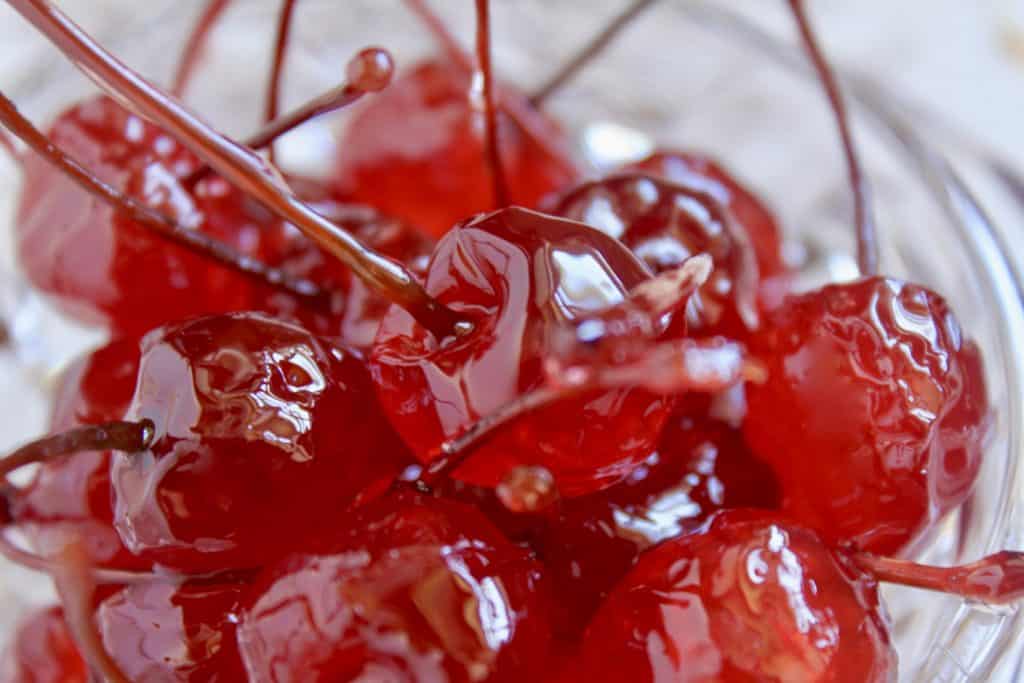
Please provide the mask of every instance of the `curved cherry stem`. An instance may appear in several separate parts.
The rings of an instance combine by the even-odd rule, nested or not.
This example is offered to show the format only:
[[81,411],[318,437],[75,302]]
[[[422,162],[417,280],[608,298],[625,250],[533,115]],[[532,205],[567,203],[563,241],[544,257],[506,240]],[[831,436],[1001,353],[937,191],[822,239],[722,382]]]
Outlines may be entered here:
[[955,567],[936,567],[863,553],[854,554],[854,559],[862,568],[876,576],[881,581],[961,596],[966,599],[994,605],[1003,605],[1024,599],[1024,552],[1002,551],[975,562]]
[[[4,531],[0,529],[0,555],[13,563],[28,569],[51,575],[61,570],[60,560],[44,557],[27,551],[19,547],[9,539]],[[150,572],[138,572],[90,566],[88,570],[91,579],[97,584],[114,585],[129,585],[182,580],[186,578]]]
[[209,0],[206,6],[194,25],[185,44],[179,63],[172,81],[170,92],[177,97],[181,97],[187,88],[197,68],[202,52],[210,33],[222,14],[231,5],[231,0]]
[[18,111],[16,106],[0,91],[0,122],[16,134],[33,150],[85,190],[135,221],[152,230],[159,236],[186,248],[197,254],[231,268],[261,283],[284,291],[314,303],[324,298],[316,284],[306,280],[294,278],[257,260],[241,255],[231,247],[200,232],[186,228],[173,219],[118,190],[100,179],[54,144]]
[[103,87],[117,95],[138,113],[162,127],[227,180],[283,220],[293,224],[308,237],[343,263],[370,288],[406,310],[437,337],[444,338],[471,327],[452,311],[428,295],[412,272],[400,264],[366,247],[354,237],[329,221],[300,200],[262,158],[216,131],[167,94],[144,79],[115,58],[61,12],[44,0],[7,0],[8,4],[32,24],[77,67]]
[[155,424],[147,418],[137,422],[125,421],[115,421],[94,425],[86,425],[38,439],[22,446],[0,460],[0,480],[4,480],[14,471],[24,466],[79,452],[92,451],[115,450],[131,453],[143,451],[149,447],[155,435]]
[[427,28],[434,37],[438,45],[449,60],[466,72],[470,72],[474,69],[473,61],[467,52],[458,42],[447,28],[442,19],[427,5],[425,0],[405,0],[405,3]]
[[[389,83],[394,70],[393,61],[389,53],[381,48],[368,48],[359,52],[349,63],[347,71],[354,71],[353,66],[366,59],[375,59],[388,64],[386,81],[367,84],[350,77],[342,84],[326,91],[285,114],[270,121],[242,142],[251,149],[261,149],[270,145],[278,138],[314,118],[344,108],[359,100],[363,95],[380,90]],[[181,181],[187,187],[192,187],[211,172],[210,167],[205,164]]]
[[500,152],[500,143],[498,136],[497,110],[494,86],[490,29],[490,0],[476,0],[477,21],[476,44],[477,68],[481,83],[485,121],[485,152],[492,179],[495,208],[500,208],[510,205],[510,195]]
[[619,34],[635,19],[656,2],[656,0],[636,0],[608,22],[600,32],[596,35],[549,78],[529,99],[531,105],[539,108],[547,99],[571,80],[585,67],[604,51]]
[[713,219],[719,222],[731,239],[737,252],[737,270],[735,274],[734,297],[738,313],[748,329],[756,329],[759,325],[757,301],[759,270],[756,251],[748,233],[733,215],[728,206],[703,188],[678,181],[659,178],[636,172],[614,173],[602,179],[581,183],[557,200],[557,207],[566,207],[604,183],[620,181],[647,181],[696,200],[708,209]]
[[[274,43],[274,48],[264,108],[264,122],[272,122],[277,118],[279,110],[284,67],[288,49],[296,0],[283,0],[279,11]],[[274,158],[274,145],[269,144],[268,155],[273,164]]]
[[875,221],[871,208],[870,188],[852,134],[849,117],[839,85],[818,43],[806,13],[803,0],[788,0],[805,49],[823,87],[833,112],[841,139],[854,201],[854,217],[857,234],[857,253],[859,269],[862,275],[869,276],[877,273],[879,258]]

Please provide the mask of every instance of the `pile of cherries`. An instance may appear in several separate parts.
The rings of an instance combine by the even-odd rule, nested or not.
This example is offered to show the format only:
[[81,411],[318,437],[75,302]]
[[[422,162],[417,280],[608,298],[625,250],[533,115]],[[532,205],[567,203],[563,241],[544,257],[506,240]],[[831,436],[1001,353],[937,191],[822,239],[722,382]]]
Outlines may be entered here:
[[[894,581],[999,604],[1024,594],[1024,559],[1009,551],[959,568],[924,567],[899,559],[969,496],[980,467],[989,415],[981,357],[941,297],[927,288],[875,273],[870,215],[858,215],[862,278],[795,294],[773,214],[723,168],[700,154],[665,149],[596,180],[582,170],[561,127],[532,99],[491,75],[488,2],[477,0],[477,58],[463,52],[421,1],[408,3],[440,37],[443,56],[414,65],[393,79],[390,54],[372,47],[352,58],[343,85],[268,123],[243,145],[227,139],[118,62],[45,0],[7,2],[111,93],[71,105],[42,134],[1,97],[0,120],[32,149],[20,155],[24,184],[14,230],[25,275],[76,320],[105,326],[112,340],[66,369],[55,394],[49,435],[0,459],[0,551],[53,577],[63,604],[28,617],[0,662],[2,683],[43,681],[888,681],[898,666],[877,582]],[[361,100],[338,144],[337,166],[329,178],[295,177],[254,152],[308,118]],[[798,0],[790,3],[849,140],[841,104]],[[207,32],[227,2],[214,0],[191,40],[179,84],[186,83]],[[274,78],[279,78],[294,2],[285,1],[278,28]],[[38,467],[29,485],[17,487],[7,475],[26,464]],[[855,195],[863,191],[855,149],[847,145]],[[627,22],[628,13],[596,39],[605,42]]]

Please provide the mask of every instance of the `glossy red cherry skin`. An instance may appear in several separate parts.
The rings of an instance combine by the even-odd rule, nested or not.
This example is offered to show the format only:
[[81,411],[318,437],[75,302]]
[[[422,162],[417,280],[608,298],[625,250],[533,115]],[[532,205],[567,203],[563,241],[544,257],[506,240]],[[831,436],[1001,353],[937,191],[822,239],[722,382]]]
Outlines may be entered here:
[[877,583],[841,554],[828,549],[813,532],[750,510],[725,511],[713,517],[703,530],[663,543],[647,553],[610,595],[586,631],[581,651],[582,680],[713,682],[754,681],[800,681],[809,683],[849,681],[882,682],[895,679],[897,657],[890,643],[887,620],[877,592]]
[[111,468],[117,529],[129,550],[158,563],[190,571],[210,571],[255,566],[292,548],[302,537],[330,524],[370,486],[388,482],[405,465],[406,451],[373,400],[373,387],[362,363],[346,351],[322,342],[303,329],[252,312],[199,318],[155,330],[144,339],[137,387],[127,414],[128,419],[150,418],[157,428],[152,448],[143,454],[116,454]]
[[531,543],[544,563],[558,599],[556,622],[563,637],[576,638],[607,594],[649,548],[695,529],[710,515],[721,509],[738,507],[776,508],[780,499],[772,470],[749,452],[738,430],[713,420],[675,414],[669,420],[655,452],[624,481],[604,491],[566,501]]
[[[622,241],[656,273],[678,266],[686,259],[698,253],[709,253],[715,265],[711,275],[691,304],[688,320],[691,333],[703,336],[720,333],[741,337],[755,325],[758,312],[776,298],[785,269],[781,261],[779,232],[771,213],[753,196],[715,164],[701,157],[664,151],[597,182],[584,184],[555,203],[554,212],[593,226]],[[732,214],[736,224],[731,228],[709,203],[683,190],[689,188],[708,195]]]
[[[520,396],[545,384],[543,365],[567,325],[624,300],[625,292],[649,277],[649,271],[622,246],[605,235],[574,222],[515,208],[484,215],[454,229],[441,240],[429,264],[425,285],[428,293],[475,324],[472,333],[440,342],[403,310],[394,306],[382,324],[369,362],[381,401],[395,428],[424,463],[437,456],[437,446]],[[454,473],[457,478],[493,488],[514,465],[543,465],[553,474],[559,491],[567,497],[606,487],[623,478],[651,452],[672,401],[636,387],[595,391],[556,402],[514,421],[480,448]]]
[[7,683],[87,683],[89,676],[86,664],[77,649],[60,608],[54,607],[34,612],[21,622],[0,662],[0,681]]
[[[77,540],[90,561],[96,565],[121,568],[144,568],[148,563],[130,553],[123,545],[113,523],[112,493],[109,474],[110,453],[105,452],[82,452],[61,460],[42,464],[30,484],[13,498],[11,509],[13,519],[28,536],[36,551],[44,555],[59,553],[71,539]],[[81,358],[67,368],[59,379],[50,421],[50,430],[55,433],[86,424],[95,424],[122,419],[130,403],[137,375],[139,356],[139,339],[131,337],[116,340]]]
[[[131,221],[87,193],[37,155],[29,154],[24,161],[24,182],[16,222],[16,242],[20,264],[35,286],[54,297],[71,316],[90,324],[104,324],[120,333],[142,333],[162,323],[196,314],[250,308],[253,304],[253,286],[247,278],[155,236],[146,228]],[[184,223],[228,243],[245,256],[262,257],[282,228],[268,213],[215,176],[203,181],[192,191],[179,181],[198,166],[194,158],[161,130],[130,113],[108,97],[96,97],[77,104],[57,118],[48,133],[51,140],[103,180]]]
[[748,411],[743,430],[754,451],[773,466],[781,482],[786,512],[833,542],[850,543],[874,553],[893,554],[905,547],[941,515],[961,503],[970,492],[980,465],[988,409],[980,357],[942,298],[923,287],[888,278],[876,277],[835,285],[790,299],[772,315],[750,349],[767,370],[767,382],[748,385]]
[[267,570],[258,581],[239,630],[239,644],[250,679],[275,683],[367,680],[399,683],[531,680],[544,672],[550,637],[540,568],[523,549],[511,544],[472,507],[416,496],[403,495],[379,500],[364,510],[332,551],[314,555],[296,555]]
[[[495,207],[491,177],[484,150],[484,130],[482,110],[471,101],[471,74],[447,62],[427,61],[417,65],[356,111],[339,143],[339,161],[335,181],[341,196],[370,205],[439,237],[461,220]],[[556,123],[529,106],[520,94],[503,89],[500,93],[498,117],[500,152],[512,203],[534,207],[542,196],[567,185],[577,177],[577,171],[564,150],[566,144]]]
[[128,680],[139,682],[159,681],[205,683],[209,681],[240,681],[245,679],[236,640],[239,607],[244,588],[239,585],[189,583],[179,586],[156,582],[126,587],[104,600],[95,611],[95,622],[106,650]]

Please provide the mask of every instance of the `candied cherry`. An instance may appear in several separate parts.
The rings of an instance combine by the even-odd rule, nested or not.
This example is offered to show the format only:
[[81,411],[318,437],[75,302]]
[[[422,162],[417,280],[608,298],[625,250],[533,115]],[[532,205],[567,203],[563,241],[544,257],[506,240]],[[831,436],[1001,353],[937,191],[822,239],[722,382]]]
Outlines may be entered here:
[[758,200],[712,162],[698,156],[662,152],[606,178],[581,185],[553,202],[554,213],[589,224],[622,241],[656,273],[676,267],[696,253],[708,253],[714,261],[713,272],[693,300],[688,320],[692,333],[704,336],[721,333],[742,337],[756,325],[759,311],[778,296],[778,279],[785,271],[780,256],[779,232],[773,217]]
[[[24,182],[16,222],[17,249],[21,265],[34,285],[56,298],[65,311],[83,322],[105,324],[121,333],[142,333],[164,322],[198,314],[252,308],[254,295],[252,283],[241,275],[177,245],[166,244],[148,230],[81,189],[73,181],[36,154],[29,154],[24,161]],[[181,180],[198,166],[195,158],[161,129],[130,113],[109,97],[96,97],[74,105],[58,117],[48,132],[49,140],[82,163],[100,179],[158,209],[186,226],[221,240],[246,257],[263,257],[276,245],[284,226],[256,203],[218,177],[210,176],[193,188],[186,188]]]
[[813,532],[754,511],[732,510],[716,514],[702,530],[665,542],[648,552],[607,598],[585,633],[580,656],[584,680],[658,681],[738,681],[742,680],[817,681],[891,681],[896,675],[896,655],[889,640],[887,618],[880,602],[875,579],[843,555],[828,548]]
[[[112,492],[109,474],[110,452],[82,452],[67,458],[43,463],[29,485],[13,497],[11,508],[12,521],[27,534],[37,552],[48,555],[60,552],[71,539],[78,539],[92,564],[120,568],[142,568],[148,564],[131,554],[123,545],[113,523]],[[139,342],[136,337],[117,339],[82,357],[64,371],[58,383],[50,420],[50,431],[55,433],[86,424],[100,424],[123,418],[131,400],[136,381],[139,359]]]
[[131,681],[176,681],[200,683],[210,681],[240,681],[245,679],[236,641],[238,614],[244,586],[231,584],[226,585],[191,582],[179,586],[160,582],[153,582],[127,586],[107,598],[96,608],[95,619],[104,647],[123,674]]
[[566,501],[530,542],[543,561],[559,601],[556,621],[564,637],[575,638],[614,585],[628,572],[648,548],[693,529],[718,510],[737,507],[777,508],[779,495],[771,468],[753,457],[738,430],[718,421],[675,414],[669,419],[656,450],[626,480],[606,490]]
[[90,678],[86,663],[79,653],[60,608],[53,607],[35,611],[21,622],[0,664],[0,679],[6,683],[86,683]]
[[389,481],[405,465],[406,451],[372,398],[373,388],[364,365],[349,352],[320,340],[301,328],[254,313],[237,313],[196,319],[156,329],[143,340],[138,380],[126,419],[151,419],[157,432],[150,449],[140,454],[115,454],[111,468],[116,526],[126,546],[140,556],[181,570],[208,571],[257,565],[292,547],[304,535],[330,524],[370,486]]
[[[424,463],[437,457],[439,444],[463,433],[472,424],[545,383],[544,366],[568,326],[624,301],[629,290],[650,277],[649,271],[618,242],[585,225],[514,207],[478,217],[455,228],[441,240],[428,265],[425,286],[429,294],[474,324],[471,333],[439,340],[396,305],[384,319],[369,361],[381,403],[399,433]],[[651,452],[672,401],[640,387],[595,390],[554,402],[515,421],[483,444],[454,473],[457,478],[492,488],[516,465],[542,465],[554,475],[558,491],[566,497],[606,487],[623,478]]]
[[239,633],[240,648],[250,679],[275,683],[364,680],[404,682],[521,681],[544,672],[550,636],[540,567],[525,550],[508,542],[475,508],[407,493],[380,499],[364,508],[332,550],[315,554],[295,555],[264,571],[254,587],[252,601],[243,612]]
[[971,490],[979,469],[988,409],[980,355],[975,345],[968,340],[943,298],[923,287],[889,278],[875,277],[830,286],[789,299],[769,318],[761,332],[751,341],[751,352],[764,364],[768,381],[747,386],[748,413],[742,429],[754,451],[774,467],[781,484],[786,512],[833,542],[850,543],[870,552],[893,554],[904,548],[940,516],[960,504]]
[[[420,63],[356,111],[341,138],[335,184],[343,198],[368,204],[439,237],[458,222],[496,205],[486,159],[482,114],[471,94],[471,72],[450,62],[433,60]],[[578,175],[573,163],[565,153],[561,130],[552,120],[530,107],[519,93],[504,89],[499,99],[498,122],[499,149],[511,203],[532,206],[547,194],[572,182]]]

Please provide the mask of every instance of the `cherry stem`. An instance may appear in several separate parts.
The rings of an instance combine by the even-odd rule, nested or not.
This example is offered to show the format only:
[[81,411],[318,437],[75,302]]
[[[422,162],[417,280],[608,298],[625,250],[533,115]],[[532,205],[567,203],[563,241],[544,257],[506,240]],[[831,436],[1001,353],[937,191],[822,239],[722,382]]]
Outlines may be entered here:
[[57,457],[66,456],[77,452],[115,450],[131,453],[142,451],[149,447],[155,435],[155,426],[151,420],[144,419],[138,422],[124,421],[114,421],[101,424],[80,426],[63,432],[38,439],[22,446],[0,460],[0,480],[5,479],[14,471],[24,466]]
[[498,136],[497,109],[495,99],[491,49],[489,0],[476,0],[477,21],[476,47],[478,72],[481,79],[485,121],[485,154],[492,178],[495,208],[501,208],[510,205],[509,191],[500,154],[500,147]]
[[[295,7],[295,0],[283,0],[278,16],[273,55],[264,111],[264,122],[272,122],[277,118],[280,104],[280,94],[285,61],[290,37],[292,21]],[[268,150],[270,161],[274,161],[274,146],[271,144]]]
[[469,55],[462,47],[447,28],[439,16],[426,4],[425,0],[405,0],[406,4],[410,9],[421,21],[425,25],[449,60],[466,72],[471,72],[473,68],[473,62]]
[[231,0],[209,0],[203,12],[197,20],[192,29],[187,40],[172,82],[170,92],[177,97],[182,97],[195,72],[203,49],[211,31],[223,13],[231,5]]
[[756,252],[747,230],[734,216],[728,206],[703,188],[678,181],[652,177],[642,173],[629,172],[610,175],[601,180],[591,181],[579,184],[558,200],[558,206],[565,207],[585,196],[596,187],[609,182],[622,181],[647,181],[696,200],[708,209],[713,219],[719,222],[729,236],[737,253],[737,271],[734,276],[734,298],[739,315],[747,328],[752,330],[757,328],[759,324],[757,300],[759,269]]
[[[242,144],[253,149],[260,149],[269,145],[278,138],[314,118],[343,108],[357,101],[364,95],[383,88],[375,85],[370,89],[349,77],[344,83],[326,91],[285,114],[270,121],[246,139]],[[205,164],[182,180],[184,187],[192,187],[210,173],[210,167]],[[385,55],[390,65],[390,54],[379,48],[370,48],[359,53],[349,63],[350,70],[354,63],[372,50],[376,54]],[[393,72],[393,63],[387,78],[388,83]]]
[[[14,544],[3,531],[0,531],[0,554],[13,563],[31,570],[52,575],[62,570],[59,560],[43,557],[27,551]],[[165,582],[178,578],[173,575],[165,575],[148,572],[136,572],[98,567],[90,567],[88,571],[91,579],[97,584],[121,585],[144,584],[158,582]]]
[[863,553],[854,554],[854,560],[867,571],[873,574],[881,581],[957,595],[966,599],[994,605],[1008,604],[1024,598],[1024,553],[1004,550],[973,563],[951,567],[936,567]]
[[411,272],[400,264],[364,246],[354,237],[329,221],[300,200],[262,158],[219,133],[161,90],[151,84],[111,55],[62,13],[45,0],[7,0],[8,4],[38,29],[41,33],[85,74],[129,104],[137,113],[162,127],[227,180],[282,219],[294,225],[322,248],[336,257],[370,288],[405,309],[427,329],[440,338],[456,334],[458,329],[468,327],[455,313],[429,296]]
[[186,228],[173,219],[116,189],[98,178],[53,143],[17,110],[17,106],[0,91],[0,122],[21,138],[27,145],[89,193],[102,200],[134,221],[152,230],[159,236],[205,257],[236,270],[260,282],[305,299],[315,300],[323,298],[319,288],[310,281],[294,278],[279,270],[240,254],[229,246],[198,231]]
[[862,275],[869,276],[877,273],[879,258],[875,221],[871,208],[869,183],[863,171],[857,148],[853,140],[849,117],[839,85],[818,43],[806,13],[803,0],[788,0],[806,52],[830,103],[843,146],[854,203],[854,217],[857,236],[857,253],[859,269]]
[[16,163],[20,163],[20,156],[12,138],[5,131],[0,131],[0,146],[10,157]]
[[499,431],[504,426],[526,414],[580,391],[580,387],[565,387],[555,388],[543,386],[518,397],[474,423],[459,437],[446,441],[438,448],[439,456],[431,461],[418,479],[418,483],[430,488],[447,478],[477,450]]
[[111,683],[131,683],[104,647],[103,640],[93,616],[93,611],[96,594],[96,583],[92,578],[86,555],[79,540],[65,548],[60,557],[59,567],[52,575],[65,612],[67,624],[92,672],[94,678]]
[[607,23],[604,28],[548,79],[529,99],[531,105],[538,108],[553,94],[559,90],[608,47],[613,40],[635,19],[651,6],[657,0],[636,0]]

